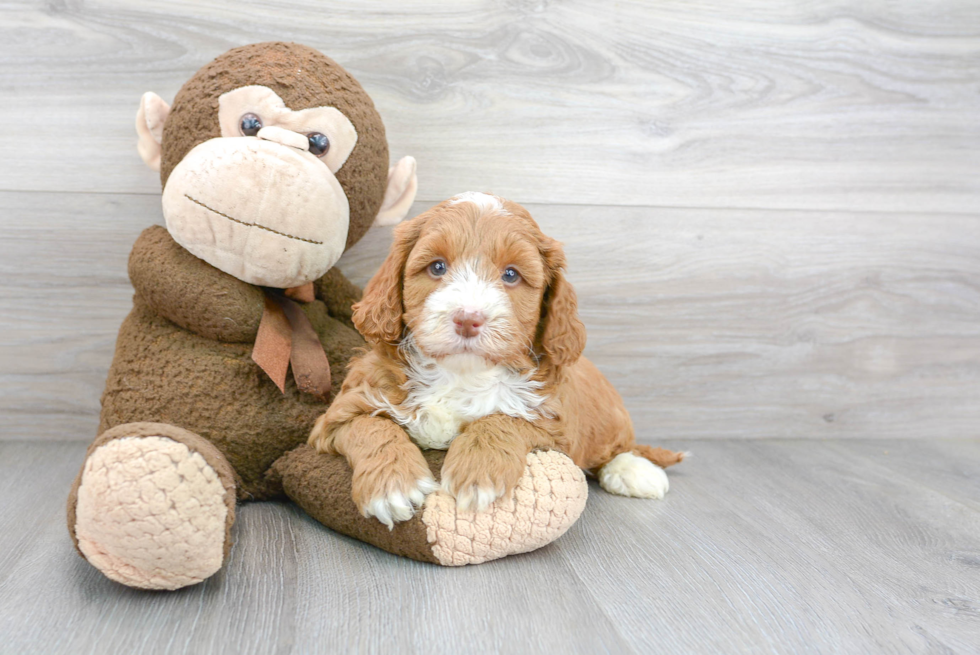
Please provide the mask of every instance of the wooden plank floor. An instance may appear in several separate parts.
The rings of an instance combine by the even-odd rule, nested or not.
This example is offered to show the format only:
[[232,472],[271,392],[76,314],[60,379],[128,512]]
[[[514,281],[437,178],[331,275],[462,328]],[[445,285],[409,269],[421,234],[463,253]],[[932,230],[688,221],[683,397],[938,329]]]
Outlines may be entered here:
[[971,440],[712,440],[669,443],[693,450],[696,455],[675,471],[667,499],[657,502],[608,496],[593,484],[584,516],[562,539],[541,551],[475,567],[447,569],[400,559],[325,530],[292,505],[273,503],[244,505],[236,529],[236,544],[225,570],[204,584],[174,593],[137,592],[106,580],[74,553],[64,528],[64,496],[85,449],[80,442],[0,442],[0,653],[330,653],[339,652],[420,653],[975,653],[980,652],[980,442]]

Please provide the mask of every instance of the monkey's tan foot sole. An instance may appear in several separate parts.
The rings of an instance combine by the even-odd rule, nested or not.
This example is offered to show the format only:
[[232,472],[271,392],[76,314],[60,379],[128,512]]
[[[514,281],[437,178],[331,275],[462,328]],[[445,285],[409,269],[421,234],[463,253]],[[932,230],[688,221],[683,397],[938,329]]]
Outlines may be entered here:
[[230,547],[229,530],[234,511],[234,490],[202,453],[188,444],[159,434],[137,435],[110,439],[90,452],[80,475],[72,529],[79,550],[90,563],[111,579],[129,586],[147,589],[175,589],[202,582],[220,569]]
[[528,454],[526,469],[513,494],[496,499],[485,511],[460,510],[452,496],[441,490],[429,495],[421,518],[427,529],[427,539],[438,562],[447,566],[476,564],[540,548],[557,539],[573,525],[584,509],[588,493],[588,486],[583,473],[567,456],[556,451],[541,451]]

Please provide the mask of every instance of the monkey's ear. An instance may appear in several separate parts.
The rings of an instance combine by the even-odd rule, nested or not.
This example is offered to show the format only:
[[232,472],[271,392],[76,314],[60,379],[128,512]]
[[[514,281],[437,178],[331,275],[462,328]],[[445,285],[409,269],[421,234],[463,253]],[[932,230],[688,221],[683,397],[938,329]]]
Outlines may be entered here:
[[142,159],[151,169],[159,172],[161,159],[161,148],[164,123],[170,111],[170,105],[153,92],[146,92],[142,96],[136,118],[136,129],[139,139],[137,148]]
[[417,191],[416,160],[410,156],[405,156],[389,169],[387,185],[382,205],[373,225],[383,226],[397,224],[406,216],[415,198]]

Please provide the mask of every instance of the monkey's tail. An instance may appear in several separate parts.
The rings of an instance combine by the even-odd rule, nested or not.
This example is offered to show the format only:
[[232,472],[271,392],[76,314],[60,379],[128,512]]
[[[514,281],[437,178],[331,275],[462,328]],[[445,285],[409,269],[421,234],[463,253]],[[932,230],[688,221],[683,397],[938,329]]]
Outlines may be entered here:
[[636,445],[632,450],[636,454],[648,460],[662,468],[666,468],[679,463],[692,454],[688,452],[679,452],[646,445]]

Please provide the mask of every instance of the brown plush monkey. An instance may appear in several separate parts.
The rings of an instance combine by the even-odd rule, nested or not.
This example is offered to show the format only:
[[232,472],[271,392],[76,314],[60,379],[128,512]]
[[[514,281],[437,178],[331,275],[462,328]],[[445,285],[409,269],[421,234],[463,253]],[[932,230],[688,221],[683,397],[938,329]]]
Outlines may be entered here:
[[[200,582],[218,571],[229,554],[236,502],[289,496],[325,525],[402,555],[446,565],[474,563],[536,548],[560,536],[581,513],[588,489],[580,470],[558,452],[532,453],[517,493],[481,514],[457,512],[452,498],[437,491],[415,517],[390,531],[376,520],[360,517],[350,497],[351,472],[344,458],[317,454],[305,443],[311,428],[342,381],[351,352],[364,343],[351,324],[351,305],[361,294],[333,265],[375,223],[398,222],[408,211],[416,192],[415,161],[408,156],[389,169],[385,129],[368,95],[344,69],[317,51],[296,44],[264,43],[233,49],[202,68],[180,89],[171,108],[155,94],[144,94],[137,117],[140,153],[146,163],[160,170],[166,227],[148,227],[134,245],[128,268],[135,292],[133,309],[121,327],[102,402],[100,435],[90,447],[69,499],[67,524],[79,553],[108,577],[131,587],[174,589]],[[437,478],[442,453],[427,455]]]

